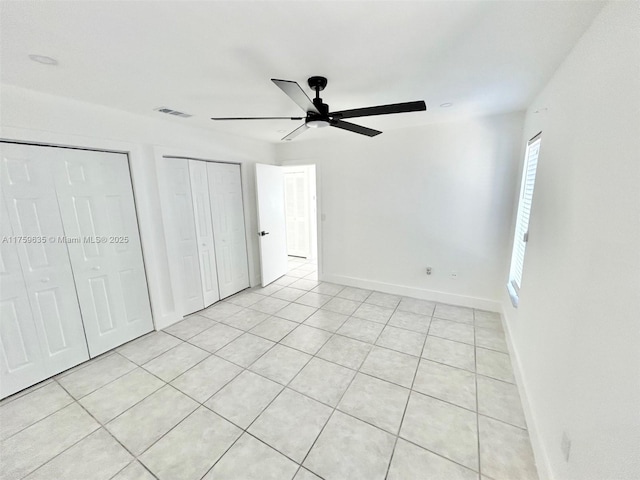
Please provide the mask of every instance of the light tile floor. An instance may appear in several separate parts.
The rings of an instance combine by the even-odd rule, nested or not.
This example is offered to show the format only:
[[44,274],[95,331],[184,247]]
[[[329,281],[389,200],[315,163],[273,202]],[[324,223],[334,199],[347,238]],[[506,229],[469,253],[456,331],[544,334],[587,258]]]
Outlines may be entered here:
[[529,438],[498,314],[318,282],[315,265],[291,257],[289,274],[266,288],[254,288],[241,293],[160,332],[154,332],[0,402],[0,479],[130,480],[269,479],[284,480],[467,479],[522,480],[537,479]]

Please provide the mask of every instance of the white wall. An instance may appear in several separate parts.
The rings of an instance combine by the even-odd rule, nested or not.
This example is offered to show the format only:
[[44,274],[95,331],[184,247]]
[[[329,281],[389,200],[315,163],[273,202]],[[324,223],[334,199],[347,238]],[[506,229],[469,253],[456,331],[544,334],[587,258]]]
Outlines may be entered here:
[[[505,270],[520,153],[523,113],[509,114],[386,132],[374,139],[343,132],[334,139],[295,141],[278,147],[277,160],[283,164],[316,163],[320,186],[318,207],[325,220],[320,222],[320,271],[324,280],[482,308],[498,309]],[[433,274],[427,277],[425,270],[427,266],[433,267]],[[455,270],[457,279],[450,278]]]
[[317,211],[317,188],[316,169],[315,165],[309,165],[305,167],[308,169],[309,181],[310,226],[310,251],[311,251],[309,259],[317,262],[318,258],[318,244],[317,239],[318,235],[317,218],[318,218]]
[[[612,2],[606,6],[528,110],[523,142],[542,130],[542,139],[519,306],[514,310],[504,290],[504,311],[521,388],[526,392],[528,421],[541,478],[588,480],[640,479],[640,10],[638,2]],[[564,431],[572,440],[568,463],[560,450]]]
[[160,206],[156,173],[156,160],[163,154],[194,156],[205,159],[241,163],[248,245],[250,276],[252,285],[259,283],[259,258],[257,242],[257,225],[255,191],[255,162],[273,163],[273,147],[269,144],[190,126],[188,120],[164,119],[160,116],[156,119],[32,91],[3,84],[0,89],[1,116],[0,121],[0,138],[7,140],[16,140],[128,152],[129,156],[139,218],[144,258],[149,284],[154,319],[157,328],[163,328],[181,318],[175,311]]

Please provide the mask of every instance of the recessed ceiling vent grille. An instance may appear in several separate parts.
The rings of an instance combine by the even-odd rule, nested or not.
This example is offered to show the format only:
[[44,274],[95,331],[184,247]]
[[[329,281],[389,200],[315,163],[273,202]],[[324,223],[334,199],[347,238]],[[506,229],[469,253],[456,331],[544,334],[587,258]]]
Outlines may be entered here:
[[159,112],[179,117],[186,118],[192,117],[192,115],[165,107],[159,107],[155,109],[155,110]]

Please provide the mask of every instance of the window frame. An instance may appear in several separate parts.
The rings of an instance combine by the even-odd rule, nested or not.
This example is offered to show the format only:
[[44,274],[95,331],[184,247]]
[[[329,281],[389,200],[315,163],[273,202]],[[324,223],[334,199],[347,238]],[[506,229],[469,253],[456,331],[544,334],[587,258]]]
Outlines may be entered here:
[[[518,198],[517,212],[515,226],[513,234],[513,243],[508,278],[507,287],[513,306],[517,308],[519,301],[519,296],[522,280],[526,250],[526,246],[528,240],[530,217],[538,165],[540,156],[542,132],[539,132],[528,141],[525,149],[520,191]],[[537,151],[534,159],[531,154],[531,150],[534,145],[537,145]],[[531,167],[532,160],[535,160],[535,165]]]

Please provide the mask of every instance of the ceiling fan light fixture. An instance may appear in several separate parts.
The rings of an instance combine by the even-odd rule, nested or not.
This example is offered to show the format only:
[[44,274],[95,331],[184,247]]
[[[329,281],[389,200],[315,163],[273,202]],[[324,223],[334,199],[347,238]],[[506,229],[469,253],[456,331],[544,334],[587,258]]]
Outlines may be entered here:
[[323,128],[329,126],[330,124],[327,120],[317,119],[311,119],[313,120],[308,120],[306,123],[307,126],[313,128]]

